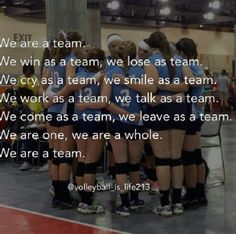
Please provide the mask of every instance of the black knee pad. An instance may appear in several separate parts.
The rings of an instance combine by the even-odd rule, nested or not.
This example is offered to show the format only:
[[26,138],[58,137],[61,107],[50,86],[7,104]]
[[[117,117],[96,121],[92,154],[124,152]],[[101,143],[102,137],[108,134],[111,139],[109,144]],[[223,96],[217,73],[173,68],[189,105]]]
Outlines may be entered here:
[[74,158],[68,157],[62,156],[64,157],[61,157],[59,158],[60,164],[68,164],[70,167],[72,165],[73,159]]
[[124,174],[128,174],[129,170],[129,164],[127,163],[117,163],[115,164],[116,168],[116,174],[119,175]]
[[76,172],[76,176],[79,177],[83,177],[84,176],[85,168],[85,164],[81,162],[78,162]]
[[170,166],[171,161],[170,158],[166,159],[158,158],[156,156],[155,161],[156,166]]
[[84,174],[96,174],[97,166],[97,162],[93,163],[91,163],[85,164],[85,167]]
[[171,167],[175,167],[183,165],[182,160],[181,158],[177,159],[171,159]]
[[203,158],[202,157],[202,153],[201,149],[197,149],[195,150],[196,158],[196,164],[199,165],[203,164],[204,162]]
[[129,171],[132,172],[136,172],[140,170],[140,164],[139,163],[137,164],[129,164]]
[[186,151],[182,151],[182,161],[184,166],[188,166],[191,165],[196,164],[196,155],[195,151],[190,151],[192,152]]

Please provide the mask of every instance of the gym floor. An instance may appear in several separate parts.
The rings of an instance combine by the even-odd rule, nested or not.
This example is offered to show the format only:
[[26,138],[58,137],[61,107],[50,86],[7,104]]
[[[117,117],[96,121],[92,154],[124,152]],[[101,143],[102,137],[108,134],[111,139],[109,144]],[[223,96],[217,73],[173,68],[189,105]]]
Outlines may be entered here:
[[[19,164],[1,160],[0,165],[0,234],[10,234],[31,233],[35,234],[44,233],[59,233],[103,234],[128,233],[143,234],[146,230],[149,234],[164,233],[198,234],[201,233],[213,234],[228,233],[236,233],[236,211],[236,201],[235,197],[236,187],[236,179],[235,175],[236,161],[236,146],[235,142],[236,136],[236,129],[235,112],[233,121],[229,123],[224,123],[222,127],[223,153],[225,161],[226,175],[226,184],[220,186],[208,188],[208,198],[209,202],[208,207],[190,211],[186,211],[184,215],[178,217],[164,218],[151,213],[152,206],[156,203],[157,197],[142,193],[141,197],[145,200],[147,204],[145,208],[137,213],[132,214],[131,217],[123,218],[114,213],[115,202],[116,194],[111,192],[101,192],[97,193],[97,199],[107,207],[107,212],[103,215],[81,216],[74,210],[65,210],[53,209],[51,206],[51,199],[48,193],[49,184],[48,173],[39,173],[37,167],[25,172],[19,171]],[[207,161],[214,160],[213,166],[220,164],[220,151],[216,149],[204,150],[204,155],[208,155]],[[222,174],[221,169],[211,168],[210,162],[211,173],[215,173]],[[211,180],[215,180],[216,174],[210,174]]]

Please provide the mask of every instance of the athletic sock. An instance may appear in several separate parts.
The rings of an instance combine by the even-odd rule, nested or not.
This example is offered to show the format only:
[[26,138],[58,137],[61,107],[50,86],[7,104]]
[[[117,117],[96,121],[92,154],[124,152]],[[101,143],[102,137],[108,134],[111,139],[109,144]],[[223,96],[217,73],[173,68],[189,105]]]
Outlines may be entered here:
[[197,183],[196,191],[198,199],[199,198],[205,197],[205,184],[203,183]]
[[60,181],[61,186],[61,190],[62,200],[68,202],[66,201],[71,201],[70,193],[68,187],[69,181]]
[[181,203],[181,197],[182,189],[175,189],[174,187],[172,195],[172,203],[174,204]]
[[169,190],[163,191],[160,190],[160,200],[161,206],[164,206],[169,205]]
[[126,193],[120,194],[122,205],[126,207],[130,207],[129,197],[129,193],[128,192]]
[[90,206],[92,205],[93,201],[93,192],[90,192],[84,191],[83,197],[83,201],[82,202]]
[[84,199],[84,190],[78,190],[79,195],[82,202]]
[[189,200],[194,200],[196,197],[196,187],[194,188],[186,188],[187,192],[186,194],[186,198]]
[[55,193],[54,199],[56,200],[60,200],[61,196],[60,198],[60,181],[57,181],[53,180],[52,183],[52,185],[54,189],[54,195]]
[[139,191],[133,190],[131,190],[130,193],[130,201],[135,201],[139,200]]

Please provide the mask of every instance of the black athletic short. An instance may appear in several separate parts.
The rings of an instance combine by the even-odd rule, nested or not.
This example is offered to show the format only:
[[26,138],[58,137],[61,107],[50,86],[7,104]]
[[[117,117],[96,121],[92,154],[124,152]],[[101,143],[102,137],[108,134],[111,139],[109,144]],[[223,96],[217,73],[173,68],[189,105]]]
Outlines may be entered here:
[[73,118],[74,110],[74,103],[68,103],[66,113],[64,114],[60,113],[48,112],[52,117],[52,121],[49,122],[51,126],[56,127],[63,127],[73,125],[72,116]]
[[[144,121],[144,124],[145,128],[150,129],[154,131],[161,131],[173,129],[182,130],[186,131],[185,130],[187,129],[186,112],[186,104],[184,103],[166,103],[153,107],[148,106],[146,113],[147,114],[151,115],[152,114],[158,114],[159,116],[167,114],[169,115],[169,121],[162,120],[158,121]],[[179,121],[175,121],[174,117],[177,115],[181,116],[183,116],[185,120]]]
[[50,123],[50,126],[55,127],[63,127],[73,125],[72,116],[71,114],[67,114],[53,113],[47,113],[50,114],[52,116],[52,120],[48,123]]
[[87,133],[89,137],[92,137],[96,132],[97,134],[104,133],[106,130],[106,126],[104,122],[90,121],[78,120],[78,121],[74,123],[74,132],[77,133]]
[[119,133],[121,137],[125,137],[125,134],[131,134],[135,133],[135,129],[137,133],[144,133],[144,127],[133,124],[124,123],[120,121],[115,121],[114,123],[112,122],[111,121],[108,125],[108,130],[111,135],[115,136],[117,132],[118,133]]
[[201,131],[201,128],[204,122],[199,118],[194,121],[192,121],[188,120],[187,122],[187,126],[186,135],[195,135],[196,133]]

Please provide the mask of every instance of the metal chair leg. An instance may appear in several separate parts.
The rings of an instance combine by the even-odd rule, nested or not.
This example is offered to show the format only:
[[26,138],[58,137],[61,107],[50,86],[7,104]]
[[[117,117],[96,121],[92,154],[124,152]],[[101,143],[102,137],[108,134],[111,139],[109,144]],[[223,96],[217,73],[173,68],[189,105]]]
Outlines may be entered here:
[[220,145],[221,157],[222,162],[223,174],[223,179],[224,177],[223,183],[225,183],[226,179],[225,166],[224,158],[223,153],[222,145]]

